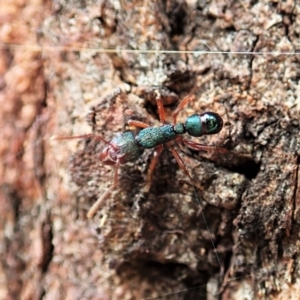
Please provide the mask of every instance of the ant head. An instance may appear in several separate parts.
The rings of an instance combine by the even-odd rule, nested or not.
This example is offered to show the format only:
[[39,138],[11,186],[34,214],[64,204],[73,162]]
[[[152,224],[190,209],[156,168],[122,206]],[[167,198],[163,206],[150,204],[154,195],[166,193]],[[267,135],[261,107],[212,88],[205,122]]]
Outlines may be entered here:
[[202,114],[196,114],[189,116],[185,122],[185,126],[186,132],[190,135],[195,137],[199,137],[206,134],[215,134],[221,131],[221,130],[223,126],[223,121],[221,117],[216,113],[212,112],[206,112]]

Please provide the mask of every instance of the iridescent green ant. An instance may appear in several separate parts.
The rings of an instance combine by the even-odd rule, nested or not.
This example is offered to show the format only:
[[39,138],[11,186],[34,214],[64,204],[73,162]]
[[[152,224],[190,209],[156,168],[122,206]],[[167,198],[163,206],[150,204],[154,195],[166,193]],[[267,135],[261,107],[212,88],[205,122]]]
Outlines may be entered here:
[[153,171],[164,146],[166,146],[172,153],[180,167],[189,178],[192,179],[182,159],[171,142],[174,141],[185,143],[189,148],[196,150],[212,151],[217,149],[220,152],[226,149],[218,148],[197,143],[183,139],[182,135],[186,133],[191,136],[197,137],[219,133],[223,126],[223,120],[217,113],[211,112],[207,112],[200,114],[194,114],[188,117],[184,123],[177,123],[177,115],[190,100],[195,97],[188,95],[180,102],[178,106],[172,114],[173,120],[173,124],[165,124],[165,114],[162,99],[158,96],[156,100],[159,115],[162,125],[158,127],[152,127],[143,122],[129,119],[128,124],[142,129],[137,135],[130,131],[117,134],[110,142],[105,140],[102,136],[91,134],[76,136],[58,138],[61,139],[86,138],[93,138],[102,141],[107,145],[102,151],[99,157],[104,165],[111,165],[115,166],[114,183],[92,206],[88,212],[86,217],[91,218],[95,215],[101,204],[114,189],[118,182],[118,170],[120,165],[137,160],[141,155],[146,147],[148,149],[154,148],[154,153],[147,174],[147,183],[150,188]]

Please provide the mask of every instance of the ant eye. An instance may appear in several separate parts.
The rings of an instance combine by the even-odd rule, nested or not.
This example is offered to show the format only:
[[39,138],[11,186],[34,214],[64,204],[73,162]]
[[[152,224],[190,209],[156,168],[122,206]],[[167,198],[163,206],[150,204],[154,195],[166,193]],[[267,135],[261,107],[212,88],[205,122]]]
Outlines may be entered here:
[[203,128],[203,134],[215,134],[221,131],[221,130],[223,126],[223,121],[221,117],[217,114],[213,112],[207,112],[203,114],[202,113],[201,117]]

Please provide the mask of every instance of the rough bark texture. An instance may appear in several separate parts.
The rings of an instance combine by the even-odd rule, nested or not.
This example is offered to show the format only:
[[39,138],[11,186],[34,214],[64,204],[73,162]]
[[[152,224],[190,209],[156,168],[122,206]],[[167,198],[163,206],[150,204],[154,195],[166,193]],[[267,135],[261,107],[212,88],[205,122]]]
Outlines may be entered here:
[[[299,156],[300,71],[299,67],[300,5],[297,1],[183,1],[28,1],[6,1],[0,3],[0,125],[1,129],[0,250],[0,299],[284,299],[300,299],[299,230],[300,223]],[[192,175],[195,187],[179,167],[169,151],[164,151],[155,170],[150,191],[145,193],[145,179],[152,155],[146,150],[140,160],[121,166],[118,186],[102,206],[93,220],[86,220],[86,213],[92,203],[97,200],[112,183],[113,169],[99,164],[99,154],[104,145],[92,139],[56,141],[51,136],[77,135],[93,132],[110,140],[115,134],[129,129],[126,123],[131,117],[154,125],[159,124],[155,103],[154,90],[160,88],[165,103],[167,121],[176,106],[195,86],[196,99],[187,105],[179,115],[178,122],[196,112],[215,111],[223,117],[225,124],[221,134],[200,138],[201,143],[228,148],[228,153],[199,153],[180,146],[180,154]],[[127,51],[109,52],[100,49],[157,50],[152,53]],[[186,50],[190,53],[162,53],[158,50]],[[288,51],[295,54],[277,54]],[[233,52],[250,52],[242,55]]]

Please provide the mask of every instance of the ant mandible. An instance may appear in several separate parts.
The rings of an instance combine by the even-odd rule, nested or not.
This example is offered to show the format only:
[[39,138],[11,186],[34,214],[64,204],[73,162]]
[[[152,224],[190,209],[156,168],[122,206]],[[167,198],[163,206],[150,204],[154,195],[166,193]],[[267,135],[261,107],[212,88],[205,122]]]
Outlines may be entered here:
[[118,170],[120,165],[137,160],[141,155],[146,147],[148,149],[154,148],[153,156],[147,174],[147,180],[149,187],[151,184],[151,178],[159,157],[163,149],[164,145],[169,149],[175,158],[178,164],[185,174],[192,180],[191,176],[178,152],[174,148],[172,141],[182,142],[190,148],[194,150],[214,151],[223,152],[227,150],[205,145],[186,140],[181,136],[186,133],[191,136],[195,137],[199,137],[203,135],[207,135],[216,134],[220,132],[223,126],[223,120],[219,114],[212,112],[207,112],[200,114],[194,114],[188,117],[184,123],[177,123],[177,116],[187,103],[195,97],[190,94],[184,97],[172,114],[173,124],[165,124],[165,113],[161,97],[158,92],[156,102],[161,123],[160,127],[152,127],[143,122],[135,120],[129,120],[127,124],[141,129],[137,135],[130,131],[118,134],[110,141],[105,140],[102,136],[91,134],[67,137],[60,137],[56,139],[92,138],[103,142],[107,145],[101,152],[99,157],[101,162],[105,165],[110,165],[115,167],[114,180],[112,186],[92,205],[87,214],[87,218],[93,218],[102,203],[114,189],[118,183]]

